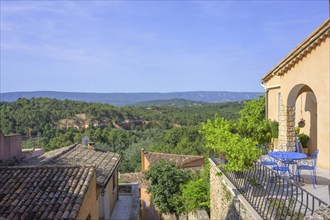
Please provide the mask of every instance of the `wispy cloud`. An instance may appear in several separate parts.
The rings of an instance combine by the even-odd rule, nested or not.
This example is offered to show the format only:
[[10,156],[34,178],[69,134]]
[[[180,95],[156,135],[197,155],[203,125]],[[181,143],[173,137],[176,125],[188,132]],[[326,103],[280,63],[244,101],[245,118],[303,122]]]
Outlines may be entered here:
[[98,59],[87,51],[83,49],[71,48],[65,48],[60,46],[50,45],[35,45],[20,43],[16,43],[12,42],[10,43],[1,44],[1,46],[2,50],[7,51],[5,50],[17,51],[29,54],[32,54],[36,56],[48,57],[48,58],[67,61],[82,62],[94,62],[94,63],[99,61]]
[[93,17],[85,7],[79,7],[76,3],[68,1],[58,2],[53,2],[49,1],[43,2],[18,2],[1,2],[1,9],[1,31],[2,37],[1,46],[2,50],[20,52],[28,54],[62,60],[80,62],[95,62],[98,60],[90,52],[89,48],[82,43],[77,43],[78,39],[73,39],[72,36],[68,36],[68,31],[76,31],[73,29],[69,30],[70,26],[64,26],[71,21],[69,20],[65,20],[76,16],[83,21],[84,19],[91,20]]

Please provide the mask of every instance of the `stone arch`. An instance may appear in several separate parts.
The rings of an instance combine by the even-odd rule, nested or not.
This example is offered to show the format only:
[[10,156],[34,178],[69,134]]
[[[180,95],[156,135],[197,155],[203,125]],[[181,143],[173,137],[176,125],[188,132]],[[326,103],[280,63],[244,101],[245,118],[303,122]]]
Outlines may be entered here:
[[[314,92],[308,85],[302,84],[298,84],[292,88],[288,95],[287,102],[285,108],[284,118],[282,118],[283,123],[282,128],[282,132],[279,132],[285,136],[281,138],[282,142],[289,146],[295,146],[295,128],[300,118],[306,119],[306,128],[303,128],[303,133],[304,133],[310,136],[310,142],[312,145],[309,149],[309,153],[313,152],[316,148],[317,144],[317,99]],[[300,101],[300,106],[297,102],[298,98]],[[297,115],[299,110],[300,110],[299,116]]]
[[[291,89],[291,90],[288,96],[287,102],[287,106],[295,106],[297,97],[303,93],[306,92],[312,92],[314,94],[313,90],[307,85],[303,84],[299,84],[295,86]],[[314,98],[315,103],[317,102],[316,99],[316,98],[315,94],[313,100]]]

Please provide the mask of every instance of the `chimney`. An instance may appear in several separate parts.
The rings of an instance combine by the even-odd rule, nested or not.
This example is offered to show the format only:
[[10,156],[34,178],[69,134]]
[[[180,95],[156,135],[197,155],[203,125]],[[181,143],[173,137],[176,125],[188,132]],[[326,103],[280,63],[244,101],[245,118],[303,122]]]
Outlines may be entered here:
[[88,142],[87,149],[91,150],[95,150],[95,142]]
[[145,171],[146,167],[145,162],[145,154],[149,153],[143,148],[141,150],[141,168],[142,170],[140,171]]

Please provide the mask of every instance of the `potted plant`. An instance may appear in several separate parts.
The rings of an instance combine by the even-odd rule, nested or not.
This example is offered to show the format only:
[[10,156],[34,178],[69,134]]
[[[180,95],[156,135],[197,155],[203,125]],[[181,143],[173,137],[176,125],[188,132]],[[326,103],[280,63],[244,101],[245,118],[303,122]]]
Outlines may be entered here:
[[303,151],[306,155],[308,152],[308,142],[310,138],[309,136],[303,133],[299,134],[298,135],[299,140],[302,145],[303,149]]
[[298,125],[301,129],[302,128],[305,126],[305,119],[303,118],[302,117],[298,123]]

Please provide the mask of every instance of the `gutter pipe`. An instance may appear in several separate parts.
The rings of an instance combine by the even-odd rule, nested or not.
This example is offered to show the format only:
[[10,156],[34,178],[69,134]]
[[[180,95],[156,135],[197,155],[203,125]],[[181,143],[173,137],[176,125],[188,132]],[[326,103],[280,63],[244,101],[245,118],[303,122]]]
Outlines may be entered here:
[[261,85],[264,89],[265,91],[265,115],[267,121],[268,119],[268,94],[267,85],[266,87],[265,82],[262,82]]

